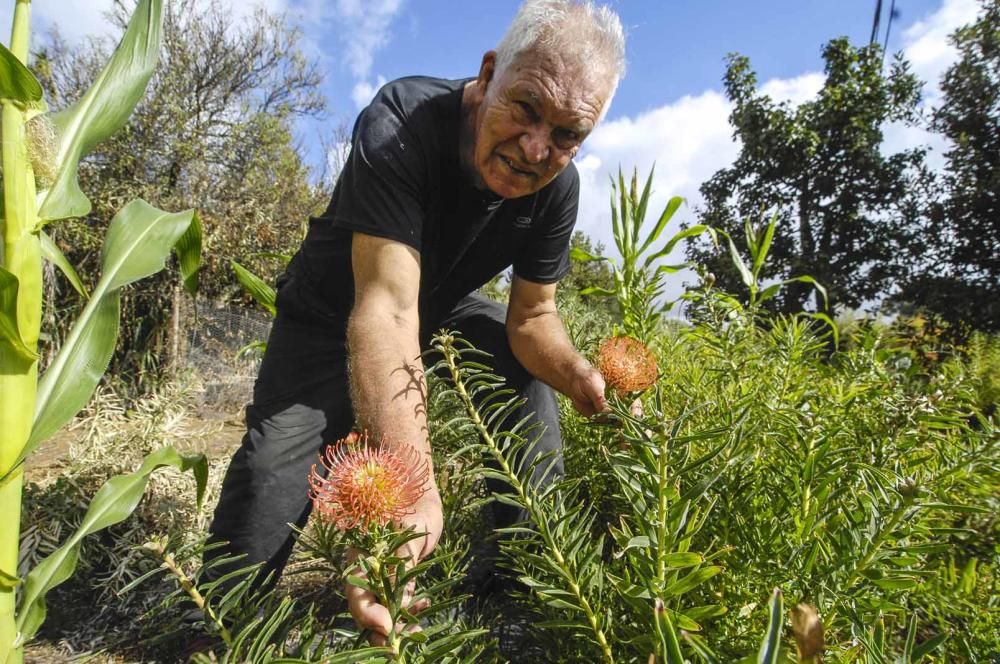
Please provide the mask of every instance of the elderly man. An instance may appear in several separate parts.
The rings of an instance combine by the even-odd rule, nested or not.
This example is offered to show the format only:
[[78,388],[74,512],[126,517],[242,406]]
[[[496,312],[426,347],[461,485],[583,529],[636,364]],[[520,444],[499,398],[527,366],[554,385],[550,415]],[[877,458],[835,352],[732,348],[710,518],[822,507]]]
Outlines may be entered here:
[[[606,111],[624,66],[622,25],[611,10],[572,0],[526,0],[496,50],[484,54],[478,76],[464,81],[409,77],[386,84],[355,122],[351,151],[325,214],[311,220],[307,238],[279,282],[276,317],[247,416],[248,431],[227,472],[211,536],[279,575],[294,543],[288,523],[303,525],[309,513],[307,475],[322,446],[345,436],[356,424],[400,446],[412,446],[431,463],[420,356],[432,332],[442,327],[457,329],[476,346],[493,354],[496,371],[527,400],[522,415],[534,413],[546,429],[532,453],[561,452],[557,402],[552,387],[570,398],[578,411],[589,416],[606,408],[603,378],[571,345],[555,307],[556,284],[569,270],[569,243],[577,212],[579,178],[571,160]],[[411,553],[422,559],[434,549],[443,529],[442,501],[434,483],[402,524],[427,534],[413,543]],[[360,625],[385,635],[390,628],[388,614],[369,594],[349,585],[349,607]],[[507,308],[472,293],[510,265],[514,274]],[[516,515],[498,515],[501,526],[509,523]]]

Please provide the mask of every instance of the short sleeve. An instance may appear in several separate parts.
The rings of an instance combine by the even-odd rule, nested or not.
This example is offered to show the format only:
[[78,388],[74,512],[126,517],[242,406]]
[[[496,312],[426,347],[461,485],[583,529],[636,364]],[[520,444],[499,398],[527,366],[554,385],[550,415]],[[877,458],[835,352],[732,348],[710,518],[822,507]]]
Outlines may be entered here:
[[515,259],[513,266],[515,275],[532,282],[546,284],[558,282],[570,271],[570,243],[577,217],[579,197],[579,176],[573,163],[549,186],[555,185],[551,196],[541,212],[541,218],[535,220],[533,235]]
[[404,125],[403,114],[392,102],[392,96],[383,90],[358,118],[352,137],[352,145],[339,181],[335,207],[327,213],[333,226],[398,241],[420,250],[423,228],[427,169],[421,147],[412,138],[411,129]]

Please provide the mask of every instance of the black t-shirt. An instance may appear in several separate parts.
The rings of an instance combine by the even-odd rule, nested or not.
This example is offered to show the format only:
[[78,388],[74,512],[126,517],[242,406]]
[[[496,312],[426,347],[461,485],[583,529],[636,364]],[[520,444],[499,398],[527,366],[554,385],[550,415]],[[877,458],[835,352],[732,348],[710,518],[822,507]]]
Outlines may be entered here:
[[459,138],[462,91],[467,81],[409,77],[386,84],[357,119],[352,134],[352,147],[325,214],[311,219],[308,234],[288,271],[307,301],[323,308],[323,315],[344,325],[355,300],[350,238],[354,231],[399,241],[416,249],[421,257],[420,313],[422,322],[429,323],[442,317],[461,299],[513,264],[516,275],[536,283],[555,283],[569,271],[569,243],[577,213],[579,187],[578,174],[572,163],[545,188],[533,195],[505,200],[489,191],[477,190],[459,168]]

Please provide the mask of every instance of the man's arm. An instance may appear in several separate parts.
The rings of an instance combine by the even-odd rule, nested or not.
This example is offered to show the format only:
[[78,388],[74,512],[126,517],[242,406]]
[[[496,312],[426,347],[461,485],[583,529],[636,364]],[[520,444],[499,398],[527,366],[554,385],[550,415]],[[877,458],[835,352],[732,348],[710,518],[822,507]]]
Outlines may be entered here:
[[536,284],[514,275],[512,282],[506,320],[507,337],[516,358],[532,375],[569,397],[578,411],[585,416],[590,416],[608,409],[604,394],[605,384],[601,375],[572,345],[557,311],[555,301],[556,284]]
[[[424,538],[411,541],[406,548],[415,561],[426,557],[436,545],[443,527],[441,500],[434,478],[426,419],[426,388],[420,356],[418,303],[420,275],[420,257],[414,249],[398,242],[355,232],[352,241],[352,260],[355,285],[355,301],[347,327],[351,393],[356,418],[377,440],[383,435],[390,443],[412,447],[425,459],[430,470],[428,490],[414,507],[414,513],[402,519],[401,526],[427,533]],[[346,585],[350,610],[358,624],[386,636],[390,628],[388,612],[376,602],[374,596],[353,585]]]

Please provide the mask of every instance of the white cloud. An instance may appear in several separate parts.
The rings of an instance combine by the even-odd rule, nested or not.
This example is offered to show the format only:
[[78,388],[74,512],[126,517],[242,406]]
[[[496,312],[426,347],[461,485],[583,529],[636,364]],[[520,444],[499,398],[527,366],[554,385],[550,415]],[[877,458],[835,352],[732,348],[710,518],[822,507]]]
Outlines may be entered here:
[[361,80],[354,85],[351,92],[351,97],[356,107],[360,110],[369,104],[377,90],[386,84],[387,80],[383,75],[378,75],[374,84],[371,83],[366,80]]
[[390,25],[402,6],[402,0],[337,0],[335,7],[335,17],[340,28],[339,33],[345,49],[344,57],[353,75],[359,79],[364,79],[369,75],[376,52],[388,44],[390,37]]
[[961,26],[975,21],[980,9],[979,0],[944,0],[942,7],[905,29],[903,35],[903,50],[914,71],[927,85],[928,101],[933,103],[938,97],[937,85],[942,74],[957,57],[957,52],[948,40],[949,35]]
[[773,79],[764,83],[761,87],[762,92],[778,102],[787,102],[793,105],[798,105],[813,98],[822,88],[824,81],[824,75],[815,71],[790,79]]
[[[581,194],[578,227],[596,240],[603,242],[611,254],[615,253],[610,221],[609,199],[610,191],[609,175],[617,172],[619,164],[630,174],[634,166],[644,178],[655,161],[656,167],[648,217],[653,218],[661,212],[670,196],[684,196],[688,204],[680,209],[662,237],[666,238],[677,231],[681,222],[695,220],[694,208],[702,203],[699,186],[718,170],[731,164],[738,152],[728,121],[732,106],[719,91],[706,91],[697,95],[689,95],[635,116],[606,121],[588,138],[583,152],[576,162],[581,178]],[[906,29],[903,34],[903,49],[918,76],[935,87],[940,75],[955,58],[955,51],[947,42],[947,37],[954,29],[975,19],[978,9],[977,0],[945,0],[940,8]],[[823,73],[806,72],[794,78],[768,80],[760,88],[775,100],[799,104],[814,97],[823,84]],[[917,128],[892,125],[885,129],[885,150],[893,152],[920,145],[931,145],[931,167],[940,165],[941,139]],[[672,275],[666,290],[669,298],[679,295],[683,279],[691,280],[691,274]],[[679,249],[667,262],[682,262],[683,252]]]

